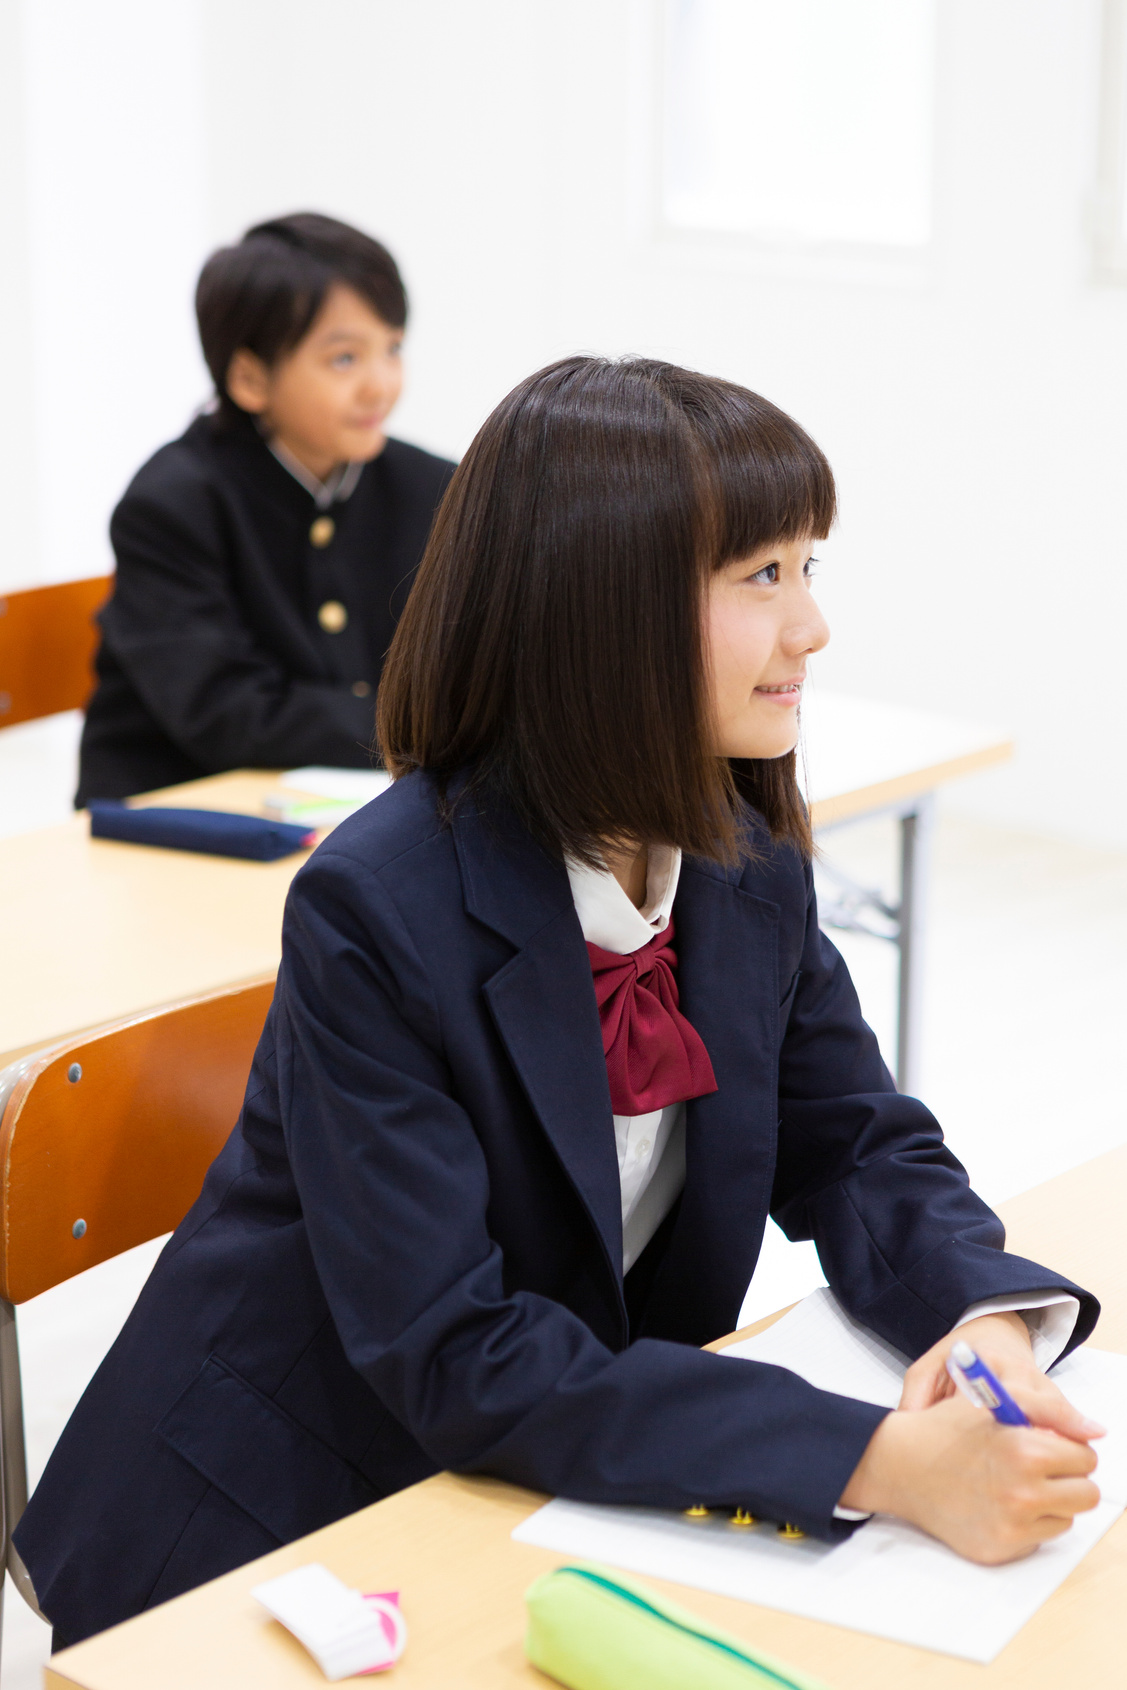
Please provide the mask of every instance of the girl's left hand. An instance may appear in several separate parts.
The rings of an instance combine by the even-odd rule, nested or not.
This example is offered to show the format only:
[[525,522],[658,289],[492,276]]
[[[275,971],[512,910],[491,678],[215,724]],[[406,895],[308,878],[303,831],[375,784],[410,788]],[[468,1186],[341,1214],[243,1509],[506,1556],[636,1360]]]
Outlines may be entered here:
[[923,1410],[955,1394],[956,1388],[944,1365],[952,1345],[957,1339],[967,1342],[1005,1386],[1034,1425],[1046,1427],[1076,1441],[1086,1442],[1103,1434],[1104,1428],[1082,1416],[1034,1363],[1029,1329],[1019,1314],[1010,1312],[984,1316],[962,1325],[939,1341],[907,1370],[899,1408],[906,1411]]

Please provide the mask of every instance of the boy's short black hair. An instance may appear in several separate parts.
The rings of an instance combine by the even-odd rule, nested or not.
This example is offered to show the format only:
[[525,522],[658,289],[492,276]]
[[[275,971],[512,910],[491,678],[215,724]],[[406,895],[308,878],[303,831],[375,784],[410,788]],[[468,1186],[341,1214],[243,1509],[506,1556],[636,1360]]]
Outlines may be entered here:
[[299,211],[250,227],[237,245],[217,249],[204,265],[196,289],[196,314],[204,357],[214,382],[221,418],[240,414],[226,390],[226,374],[236,350],[247,348],[269,366],[297,345],[310,328],[333,283],[345,283],[369,303],[378,316],[391,327],[403,328],[407,317],[407,297],[395,260],[382,244],[348,224],[318,213]]

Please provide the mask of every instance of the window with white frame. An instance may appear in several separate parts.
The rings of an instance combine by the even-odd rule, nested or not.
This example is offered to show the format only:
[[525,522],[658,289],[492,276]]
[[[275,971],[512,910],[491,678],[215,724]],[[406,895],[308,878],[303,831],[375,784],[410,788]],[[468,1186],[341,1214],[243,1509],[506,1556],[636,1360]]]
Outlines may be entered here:
[[934,0],[667,0],[662,98],[661,221],[668,231],[738,235],[764,243],[919,250],[931,236],[934,45]]
[[1127,283],[1127,0],[1105,0],[1102,48],[1102,81],[1098,171],[1094,224],[1096,275],[1103,281]]

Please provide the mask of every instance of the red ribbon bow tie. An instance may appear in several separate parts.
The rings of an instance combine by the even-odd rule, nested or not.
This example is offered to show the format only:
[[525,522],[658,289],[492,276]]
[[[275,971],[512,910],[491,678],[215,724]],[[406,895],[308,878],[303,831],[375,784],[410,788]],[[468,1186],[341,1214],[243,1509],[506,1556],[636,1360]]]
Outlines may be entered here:
[[675,975],[676,957],[672,949],[673,925],[671,920],[663,932],[634,952],[622,956],[587,942],[600,1018],[613,1113],[630,1117],[660,1109],[668,1104],[712,1093],[718,1089],[711,1062],[701,1037],[679,1010],[679,995]]

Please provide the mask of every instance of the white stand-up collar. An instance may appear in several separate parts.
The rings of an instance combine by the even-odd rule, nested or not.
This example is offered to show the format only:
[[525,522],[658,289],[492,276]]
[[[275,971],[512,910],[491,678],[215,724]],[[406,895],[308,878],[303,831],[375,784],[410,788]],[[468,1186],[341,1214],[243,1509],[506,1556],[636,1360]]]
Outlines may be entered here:
[[323,483],[315,476],[279,440],[267,440],[268,448],[278,461],[312,496],[318,509],[327,509],[335,502],[344,502],[354,491],[364,467],[364,462],[350,462],[337,466]]

